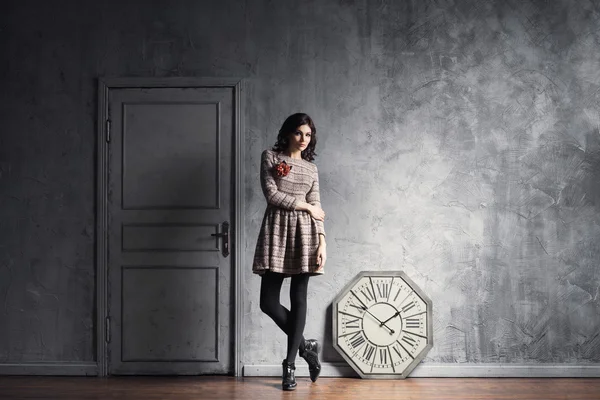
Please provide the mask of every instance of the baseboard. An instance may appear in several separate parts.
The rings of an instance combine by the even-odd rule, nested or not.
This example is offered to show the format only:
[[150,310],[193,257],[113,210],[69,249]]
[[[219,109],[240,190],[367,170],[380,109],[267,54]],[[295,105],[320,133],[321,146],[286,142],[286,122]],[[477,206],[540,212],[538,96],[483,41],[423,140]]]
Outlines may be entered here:
[[38,375],[53,376],[98,376],[98,367],[96,362],[58,362],[43,362],[21,363],[0,363],[0,375]]
[[[477,377],[481,378],[504,377],[524,377],[528,378],[541,377],[567,377],[571,378],[584,377],[600,377],[600,365],[541,364],[462,364],[458,365],[450,364],[420,364],[411,373],[409,377]],[[322,363],[321,377],[359,377],[347,363]],[[282,370],[280,365],[245,365],[243,369],[243,376],[247,377],[260,376],[281,376]],[[308,366],[304,363],[297,362],[296,377],[308,377]]]

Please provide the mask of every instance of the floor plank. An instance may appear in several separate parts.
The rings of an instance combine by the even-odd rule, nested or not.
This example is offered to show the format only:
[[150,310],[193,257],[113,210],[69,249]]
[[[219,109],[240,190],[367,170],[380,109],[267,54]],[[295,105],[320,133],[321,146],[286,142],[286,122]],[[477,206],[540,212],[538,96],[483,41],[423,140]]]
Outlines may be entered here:
[[217,376],[187,377],[113,377],[106,378],[88,377],[7,377],[0,377],[0,399],[14,400],[29,399],[95,400],[104,399],[144,400],[163,399],[191,400],[208,399],[260,400],[281,399],[311,399],[328,400],[365,399],[369,400],[388,399],[400,400],[405,399],[433,400],[454,399],[532,399],[542,400],[563,399],[600,400],[600,379],[590,378],[436,378],[411,378],[404,380],[364,380],[352,378],[321,378],[314,384],[307,378],[298,378],[298,388],[292,392],[282,392],[279,378],[238,378]]

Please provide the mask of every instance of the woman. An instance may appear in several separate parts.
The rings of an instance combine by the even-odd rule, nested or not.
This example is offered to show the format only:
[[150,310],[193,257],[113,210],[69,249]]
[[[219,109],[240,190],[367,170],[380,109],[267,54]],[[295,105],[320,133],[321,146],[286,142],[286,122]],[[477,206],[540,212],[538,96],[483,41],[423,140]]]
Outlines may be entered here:
[[[295,359],[297,351],[308,363],[311,381],[315,382],[320,373],[321,367],[318,357],[319,345],[315,339],[306,340],[303,336],[307,309],[307,290],[309,277],[323,274],[326,257],[325,231],[323,221],[326,213],[321,209],[317,166],[312,161],[315,155],[316,131],[312,118],[302,112],[290,116],[285,120],[279,132],[276,143],[271,150],[264,150],[261,157],[260,182],[267,204],[256,246],[252,271],[261,276],[260,307],[287,335],[287,355],[282,364],[283,368],[282,390],[292,390],[296,388],[295,371]],[[290,295],[290,311],[280,304],[280,292],[283,280],[291,276]]]

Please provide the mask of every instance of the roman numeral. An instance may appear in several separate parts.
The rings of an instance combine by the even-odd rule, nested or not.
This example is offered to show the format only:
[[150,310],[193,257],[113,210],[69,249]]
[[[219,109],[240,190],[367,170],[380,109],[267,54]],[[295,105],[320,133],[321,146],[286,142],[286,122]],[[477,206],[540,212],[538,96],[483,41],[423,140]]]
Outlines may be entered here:
[[338,336],[338,338],[343,338],[350,335],[355,335],[356,333],[356,331],[352,331],[352,332],[345,333]]
[[380,348],[379,355],[380,353],[380,364],[387,364],[387,349],[385,348]]
[[395,371],[394,360],[393,360],[389,344],[387,347],[387,352],[388,350],[391,365],[394,372],[395,374]]
[[369,280],[372,291],[372,294],[375,301],[377,302],[376,292],[375,288],[373,284],[373,281],[371,277],[369,277]]
[[381,298],[388,298],[389,292],[389,284],[387,283],[377,283],[377,287],[379,296]]
[[421,322],[419,318],[407,318],[409,319],[405,319],[406,324],[406,328],[418,328],[421,326],[420,322]]
[[365,342],[365,338],[362,336],[361,331],[359,331],[349,339],[351,342],[352,347],[355,348],[359,347]]
[[418,315],[420,315],[425,313],[428,311],[421,311],[423,312],[419,312],[415,314],[414,314],[404,317],[406,319],[417,316]]
[[394,346],[392,347],[401,359],[402,359],[403,355],[402,357],[402,354],[397,346]]
[[363,352],[363,357],[367,359],[368,360],[370,360],[372,355],[374,354],[375,348],[376,347],[369,345],[371,344],[367,344]]
[[[405,297],[398,303],[396,304],[402,304],[412,293],[413,292],[409,290]],[[394,299],[394,302],[396,302],[399,296],[399,295],[402,291],[403,286],[401,286],[398,291]]]
[[416,302],[414,301],[411,302],[407,304],[403,307],[402,308],[402,312],[405,313],[411,309],[416,306]]
[[[396,343],[398,343],[403,350],[413,359],[414,359],[414,357],[409,350],[407,350],[397,339]],[[395,346],[394,348],[398,354],[401,358],[402,359],[404,359],[397,348]]]
[[368,288],[364,288],[366,289],[361,290],[361,292],[365,298],[368,300],[366,301],[370,301],[374,300],[375,296],[375,294],[371,292],[372,291]]
[[357,316],[351,313],[350,313],[343,311],[339,311],[339,313],[346,315],[353,318],[362,318],[359,316]]
[[360,328],[359,322],[357,321],[361,320],[358,318],[350,320],[346,321],[345,320],[345,324],[346,328],[356,328],[356,329]]
[[413,346],[417,343],[416,340],[409,336],[403,336],[401,340],[408,344],[409,346]]

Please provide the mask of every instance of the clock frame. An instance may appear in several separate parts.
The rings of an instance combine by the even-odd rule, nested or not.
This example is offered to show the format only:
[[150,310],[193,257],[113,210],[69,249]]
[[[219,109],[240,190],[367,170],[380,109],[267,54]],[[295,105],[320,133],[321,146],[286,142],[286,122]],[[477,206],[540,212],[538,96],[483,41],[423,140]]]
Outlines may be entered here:
[[373,379],[405,379],[422,360],[433,346],[432,323],[433,304],[429,297],[402,271],[362,271],[344,287],[333,301],[333,346],[362,378]]

